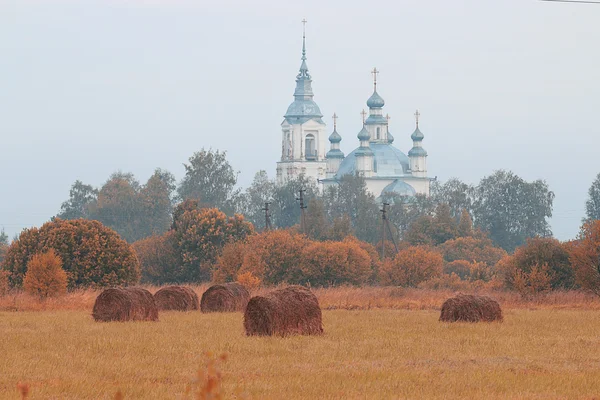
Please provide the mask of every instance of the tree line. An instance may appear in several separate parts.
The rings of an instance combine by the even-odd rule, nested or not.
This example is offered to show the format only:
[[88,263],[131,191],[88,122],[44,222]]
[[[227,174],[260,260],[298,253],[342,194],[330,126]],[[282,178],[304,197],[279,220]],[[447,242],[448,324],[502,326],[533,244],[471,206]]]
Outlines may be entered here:
[[[458,222],[466,210],[476,227],[488,233],[494,244],[510,251],[523,244],[528,237],[548,237],[552,235],[547,219],[551,217],[554,194],[543,180],[528,182],[509,171],[500,170],[484,178],[476,185],[470,185],[457,179],[451,179],[444,183],[432,182],[431,197],[419,195],[408,197],[385,194],[379,201],[367,191],[365,180],[361,177],[349,175],[340,179],[339,184],[319,192],[316,182],[301,175],[279,186],[263,171],[257,172],[249,187],[242,190],[237,185],[237,174],[223,152],[203,149],[193,154],[185,165],[185,175],[179,184],[170,172],[159,169],[142,185],[131,173],[115,172],[99,189],[76,180],[56,217],[63,219],[85,218],[99,221],[118,232],[124,239],[131,243],[150,236],[167,232],[173,223],[173,212],[175,205],[189,199],[197,200],[202,208],[215,207],[229,215],[241,214],[260,231],[265,228],[265,205],[269,203],[270,222],[274,228],[289,228],[299,223],[301,212],[297,199],[299,190],[303,188],[307,206],[305,221],[308,236],[315,239],[339,239],[351,234],[364,241],[375,244],[380,240],[381,201],[389,203],[389,220],[393,227],[393,237],[399,241],[410,235],[410,227],[415,223],[423,229],[429,229],[431,218],[444,219],[447,215],[438,215],[440,203],[449,206],[449,216]],[[590,200],[588,214],[599,213],[600,207]],[[595,189],[593,198],[600,197],[600,189]]]

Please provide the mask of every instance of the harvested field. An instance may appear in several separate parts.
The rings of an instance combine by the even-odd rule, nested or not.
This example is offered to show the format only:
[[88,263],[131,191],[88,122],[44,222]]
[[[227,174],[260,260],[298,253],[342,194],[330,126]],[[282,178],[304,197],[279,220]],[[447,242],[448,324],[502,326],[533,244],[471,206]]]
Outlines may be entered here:
[[191,311],[199,309],[199,301],[198,296],[191,288],[183,286],[168,286],[160,289],[153,295],[158,309],[166,311]]
[[241,284],[233,282],[233,283],[218,284],[210,287],[204,292],[201,298],[200,308],[203,313],[218,312],[235,312],[244,311],[250,298],[250,295],[247,289]]
[[487,296],[460,294],[445,301],[441,310],[440,321],[447,322],[502,322],[503,318],[503,314],[500,306],[498,302]]
[[323,333],[322,314],[317,298],[310,290],[301,286],[291,286],[286,288],[275,290],[262,296],[256,296],[250,299],[244,315],[244,325],[247,335],[268,336],[276,335],[281,336],[286,336],[298,334],[303,335],[317,335]]
[[228,399],[241,392],[251,399],[375,398],[380,399],[590,399],[598,397],[600,377],[600,312],[592,310],[506,310],[504,324],[439,324],[439,310],[387,310],[362,311],[333,310],[322,312],[326,331],[322,336],[264,337],[248,337],[244,335],[242,313],[165,313],[157,323],[95,323],[87,311],[0,312],[0,399],[20,399],[16,386],[19,381],[30,384],[30,399],[113,399],[117,390],[121,390],[125,399],[184,399],[187,385],[195,379],[197,370],[203,365],[203,352],[228,353],[228,360],[222,365],[224,396]]
[[97,297],[93,308],[92,315],[95,320],[104,322],[115,321],[158,321],[158,310],[155,303],[154,298],[150,292],[145,289],[139,288],[112,288],[105,290]]

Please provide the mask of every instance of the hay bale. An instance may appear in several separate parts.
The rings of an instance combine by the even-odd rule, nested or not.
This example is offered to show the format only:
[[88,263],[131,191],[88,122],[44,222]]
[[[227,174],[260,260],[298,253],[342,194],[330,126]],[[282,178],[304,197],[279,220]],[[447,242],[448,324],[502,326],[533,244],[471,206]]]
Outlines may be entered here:
[[141,288],[111,288],[103,291],[96,299],[93,309],[92,317],[97,321],[158,321],[158,310],[155,303],[154,298],[150,292]]
[[273,291],[263,296],[254,296],[248,303],[244,317],[244,325],[247,335],[270,336],[274,335],[285,336],[297,334],[304,335],[317,335],[323,333],[322,320],[322,313],[316,296],[308,289],[301,286],[291,286]]
[[197,295],[191,288],[182,286],[169,286],[162,288],[154,294],[154,299],[159,310],[190,311],[199,309],[199,300]]
[[487,296],[469,295],[460,294],[455,297],[446,300],[442,306],[441,314],[439,320],[446,322],[456,322],[460,321],[465,322],[484,322],[503,321],[503,316],[502,311],[498,302]]
[[211,286],[208,290],[203,293],[200,304],[200,308],[202,313],[217,312],[229,312],[244,311],[250,298],[250,295],[247,289],[242,285],[238,283],[226,283]]

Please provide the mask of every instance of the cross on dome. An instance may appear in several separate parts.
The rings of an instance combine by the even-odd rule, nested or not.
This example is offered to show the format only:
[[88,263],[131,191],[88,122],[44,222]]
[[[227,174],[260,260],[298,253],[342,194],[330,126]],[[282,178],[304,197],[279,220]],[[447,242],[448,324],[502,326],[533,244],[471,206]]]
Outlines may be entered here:
[[419,125],[419,119],[421,114],[420,114],[419,110],[416,110],[415,114],[413,115],[415,115],[416,123],[417,129]]
[[373,76],[374,82],[374,89],[376,92],[377,80],[377,74],[379,74],[380,70],[379,72],[375,66],[371,72]]
[[332,117],[332,118],[334,122],[334,130],[336,130],[337,125],[337,121],[338,117],[336,113],[334,112],[333,116]]
[[364,126],[365,123],[365,118],[367,114],[365,110],[363,109],[361,112],[362,120]]

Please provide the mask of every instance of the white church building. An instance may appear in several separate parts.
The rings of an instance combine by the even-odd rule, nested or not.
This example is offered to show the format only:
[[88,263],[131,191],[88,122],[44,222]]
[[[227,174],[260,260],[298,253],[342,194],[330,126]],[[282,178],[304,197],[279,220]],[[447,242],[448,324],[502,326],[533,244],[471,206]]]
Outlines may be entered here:
[[389,130],[389,116],[383,116],[384,99],[377,93],[377,69],[372,70],[374,77],[374,92],[367,101],[369,111],[368,115],[363,111],[363,124],[357,135],[359,147],[346,156],[340,149],[341,136],[337,131],[337,115],[333,115],[334,123],[333,132],[329,135],[320,109],[313,99],[312,80],[307,67],[306,56],[305,34],[303,34],[302,56],[300,70],[297,76],[293,102],[288,108],[282,123],[282,149],[281,160],[277,164],[277,182],[282,185],[286,180],[303,174],[316,180],[322,188],[337,184],[345,174],[358,174],[365,178],[368,191],[377,197],[385,193],[394,193],[407,196],[418,194],[429,195],[431,178],[427,176],[427,153],[422,146],[424,135],[419,129],[419,111],[416,112],[416,128],[411,137],[413,144],[407,155],[393,145],[394,138]]

